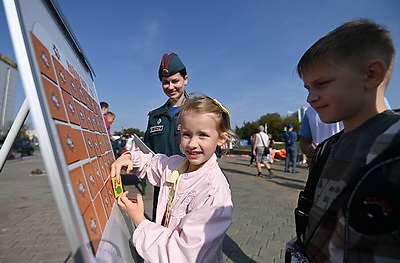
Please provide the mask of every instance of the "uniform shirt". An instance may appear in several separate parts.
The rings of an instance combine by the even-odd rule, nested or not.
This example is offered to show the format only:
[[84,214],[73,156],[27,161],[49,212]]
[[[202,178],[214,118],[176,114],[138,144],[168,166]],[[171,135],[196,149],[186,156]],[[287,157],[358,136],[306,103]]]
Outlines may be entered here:
[[156,153],[163,153],[169,156],[176,154],[183,155],[180,150],[180,121],[177,113],[171,119],[168,107],[168,100],[164,105],[150,112],[149,115],[148,123],[144,138],[144,141],[151,150]]
[[131,153],[134,168],[133,172],[140,178],[146,177],[151,184],[161,186],[155,223],[146,219],[138,225],[133,234],[133,243],[137,251],[146,261],[153,262],[223,262],[222,251],[223,240],[226,232],[232,221],[232,208],[231,193],[229,185],[217,162],[217,158],[214,154],[201,168],[193,172],[180,174],[176,184],[175,195],[171,212],[171,217],[167,228],[161,225],[166,208],[169,192],[173,184],[166,182],[174,170],[188,159],[178,155],[168,157],[163,154],[150,155],[137,151]]

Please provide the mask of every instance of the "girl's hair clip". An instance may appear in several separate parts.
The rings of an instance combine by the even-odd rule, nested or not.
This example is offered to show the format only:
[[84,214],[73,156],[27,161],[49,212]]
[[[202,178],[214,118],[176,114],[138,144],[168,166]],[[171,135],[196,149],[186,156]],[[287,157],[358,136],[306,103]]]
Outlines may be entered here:
[[212,100],[214,104],[218,106],[222,111],[228,115],[231,113],[216,99],[214,99]]

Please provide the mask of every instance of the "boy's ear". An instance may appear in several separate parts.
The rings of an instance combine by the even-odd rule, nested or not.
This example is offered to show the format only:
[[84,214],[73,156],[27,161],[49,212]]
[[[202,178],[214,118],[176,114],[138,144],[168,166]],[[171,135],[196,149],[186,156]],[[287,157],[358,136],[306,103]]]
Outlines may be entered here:
[[227,141],[228,137],[228,133],[226,132],[224,132],[220,134],[219,137],[217,144],[219,146],[221,146]]
[[376,88],[384,81],[387,70],[386,64],[381,60],[379,59],[375,59],[377,60],[372,60],[366,64],[365,71],[365,87],[368,89],[374,89]]

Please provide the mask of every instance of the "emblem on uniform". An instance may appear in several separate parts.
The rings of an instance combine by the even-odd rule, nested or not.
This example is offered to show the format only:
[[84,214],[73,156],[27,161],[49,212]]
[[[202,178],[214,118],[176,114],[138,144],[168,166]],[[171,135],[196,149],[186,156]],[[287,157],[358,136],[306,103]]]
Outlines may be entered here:
[[157,124],[160,124],[161,123],[161,119],[158,119],[157,122]]
[[162,68],[162,75],[165,77],[169,76],[169,70],[164,68],[163,70]]
[[160,125],[156,126],[150,127],[150,133],[156,132],[163,131],[164,127],[164,125]]

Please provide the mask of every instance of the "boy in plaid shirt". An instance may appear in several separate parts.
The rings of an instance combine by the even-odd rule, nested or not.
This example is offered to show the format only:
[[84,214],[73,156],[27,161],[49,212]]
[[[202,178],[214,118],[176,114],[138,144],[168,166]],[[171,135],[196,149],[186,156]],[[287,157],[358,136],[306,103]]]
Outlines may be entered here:
[[313,163],[317,165],[322,152],[329,151],[325,164],[321,170],[309,213],[305,231],[300,238],[304,246],[304,253],[311,262],[392,262],[400,260],[400,160],[400,115],[386,108],[384,101],[384,94],[392,74],[395,51],[389,31],[374,22],[364,19],[359,19],[343,24],[320,39],[307,50],[298,63],[297,70],[308,92],[307,102],[314,108],[323,122],[330,123],[343,121],[344,131],[330,149],[324,149],[324,143],[318,146]]

